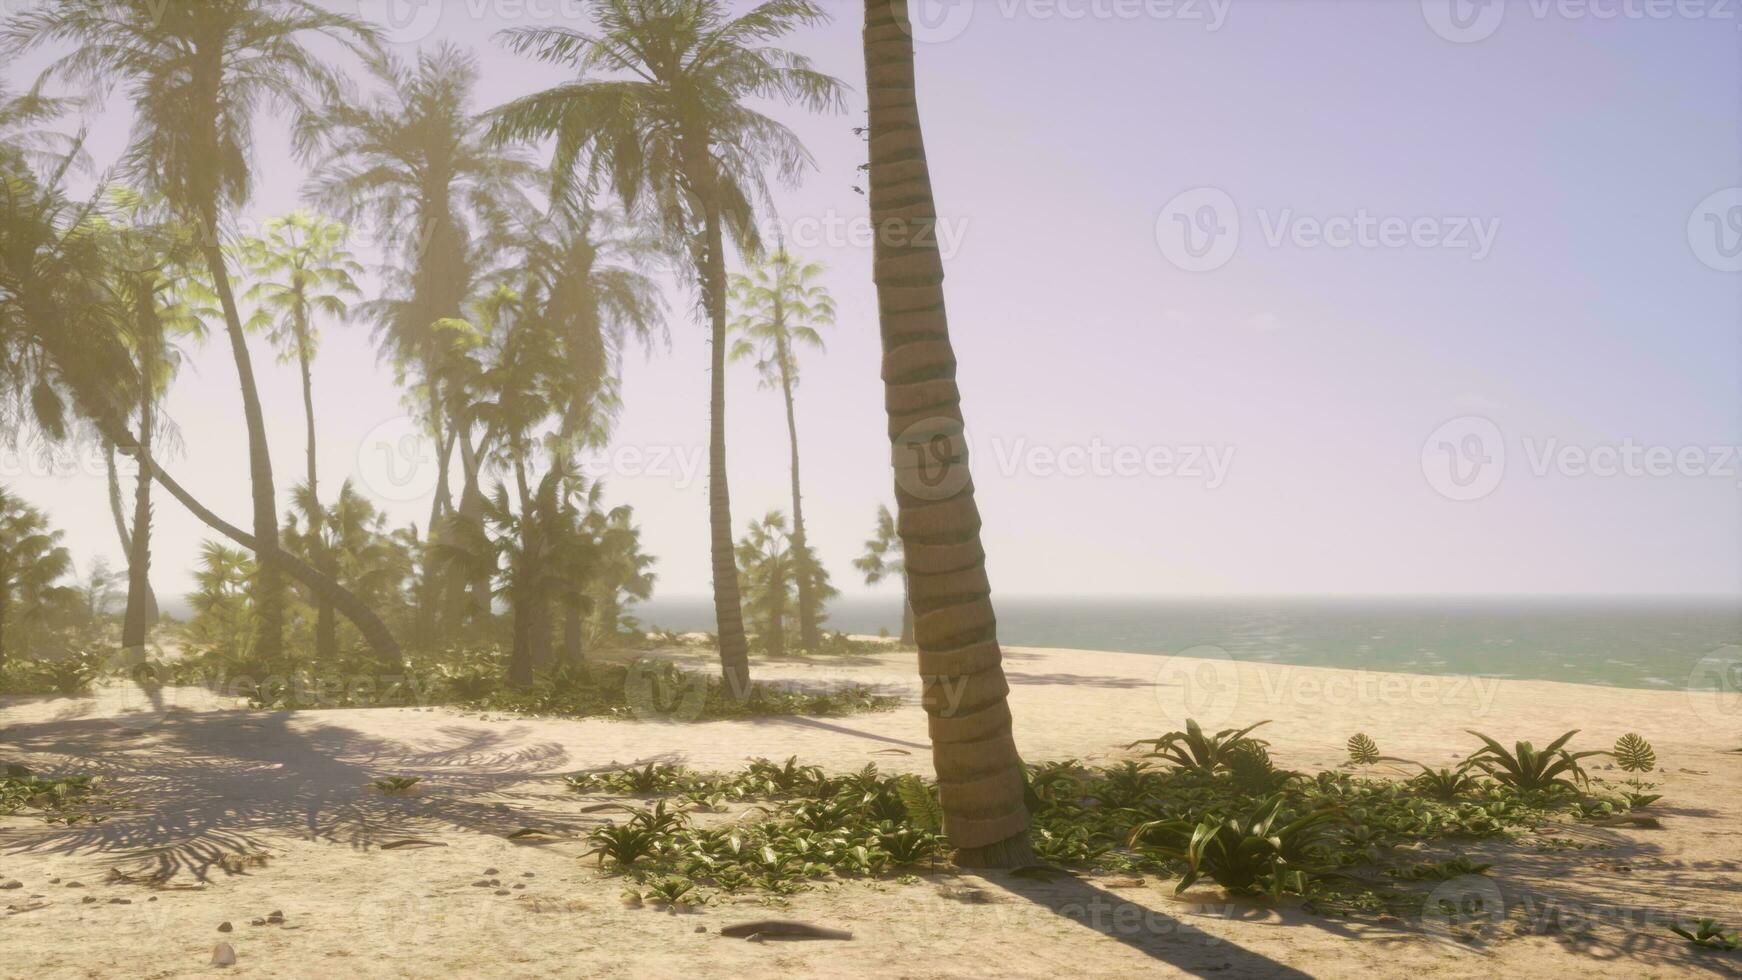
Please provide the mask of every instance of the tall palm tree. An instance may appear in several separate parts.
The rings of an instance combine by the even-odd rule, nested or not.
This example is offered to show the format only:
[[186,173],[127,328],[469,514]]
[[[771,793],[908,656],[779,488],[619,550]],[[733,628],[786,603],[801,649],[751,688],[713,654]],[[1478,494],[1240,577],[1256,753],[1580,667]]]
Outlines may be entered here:
[[54,584],[73,570],[70,555],[61,543],[63,532],[50,528],[46,515],[25,502],[0,490],[0,666],[5,662],[7,625],[21,620],[28,622],[48,602],[69,591]]
[[[352,277],[363,270],[345,246],[348,228],[307,211],[300,211],[265,222],[262,237],[245,239],[240,247],[243,264],[256,280],[244,296],[256,309],[247,326],[254,331],[266,332],[282,362],[298,365],[305,413],[306,441],[306,501],[315,507],[308,515],[314,540],[320,541],[321,523],[312,365],[318,348],[317,314],[341,321],[348,315],[347,299],[361,295]],[[337,617],[331,604],[317,601],[316,656],[325,663],[337,656]],[[312,553],[317,567],[331,576],[335,571],[325,550]]]
[[895,519],[886,505],[879,504],[874,535],[865,541],[865,552],[853,561],[854,567],[862,572],[866,585],[877,585],[889,578],[900,578],[903,588],[900,642],[906,646],[914,642],[913,608],[907,578],[902,542],[897,532]]
[[84,83],[99,93],[126,84],[135,109],[135,122],[123,163],[140,188],[164,200],[178,217],[193,224],[224,318],[242,395],[253,496],[253,533],[259,561],[257,654],[269,662],[282,658],[284,600],[281,568],[273,554],[279,547],[275,485],[254,371],[221,240],[222,221],[250,197],[254,112],[266,103],[306,112],[311,97],[329,103],[339,95],[338,78],[302,43],[310,34],[334,37],[353,45],[374,43],[374,30],[354,18],[321,9],[309,0],[211,0],[199,3],[164,3],[159,0],[124,0],[95,4],[80,0],[51,0],[12,18],[0,39],[10,53],[52,43],[74,48],[45,69],[44,77]]
[[732,295],[739,313],[729,327],[740,337],[729,352],[732,360],[753,360],[765,389],[778,387],[783,395],[789,439],[791,496],[793,512],[791,539],[795,567],[800,646],[806,653],[817,649],[819,612],[815,576],[817,559],[808,546],[803,515],[794,392],[799,380],[798,351],[803,346],[820,352],[826,347],[817,328],[834,325],[835,307],[829,291],[817,281],[825,269],[820,263],[800,261],[781,247],[745,274],[732,276]]
[[479,79],[476,57],[452,45],[444,44],[419,54],[412,65],[384,56],[370,59],[369,71],[387,90],[367,102],[336,101],[308,118],[298,130],[298,142],[321,160],[306,190],[310,199],[348,224],[370,223],[404,274],[402,294],[391,302],[371,304],[365,311],[376,320],[381,352],[417,378],[429,431],[438,448],[438,482],[431,514],[431,531],[452,508],[448,477],[455,436],[442,383],[440,338],[431,325],[458,316],[478,287],[501,229],[520,208],[520,184],[534,172],[522,158],[485,144],[485,124],[473,111],[472,98]]
[[[1032,862],[1023,764],[1015,746],[976,505],[969,471],[955,360],[947,324],[942,265],[933,234],[937,218],[916,98],[913,35],[905,1],[866,0],[863,33],[869,106],[871,219],[876,228],[874,274],[879,301],[888,428],[893,444],[898,522],[916,623],[919,660],[946,831],[963,866],[1010,867]],[[940,689],[957,693],[959,701],[940,698]]]
[[361,295],[353,277],[362,273],[362,267],[346,248],[347,227],[305,210],[265,222],[262,237],[244,239],[239,250],[247,271],[256,280],[243,297],[256,309],[247,325],[250,330],[266,333],[283,363],[295,363],[299,368],[305,412],[307,485],[318,494],[316,427],[311,366],[319,348],[318,314],[341,322],[349,314],[348,300]]
[[720,0],[589,0],[596,33],[551,27],[508,30],[501,35],[511,50],[576,71],[578,78],[496,109],[492,134],[503,141],[554,139],[553,171],[557,198],[603,173],[629,207],[644,207],[654,217],[668,244],[688,259],[683,271],[696,281],[711,340],[709,486],[711,567],[723,678],[737,697],[749,695],[748,655],[735,564],[725,448],[725,361],[727,342],[726,237],[748,254],[761,251],[753,219],[767,199],[766,171],[794,182],[812,160],[791,130],[745,104],[753,98],[787,101],[813,111],[840,110],[844,87],[801,56],[768,44],[799,28],[829,21],[823,6],[811,0],[770,0],[734,19]]

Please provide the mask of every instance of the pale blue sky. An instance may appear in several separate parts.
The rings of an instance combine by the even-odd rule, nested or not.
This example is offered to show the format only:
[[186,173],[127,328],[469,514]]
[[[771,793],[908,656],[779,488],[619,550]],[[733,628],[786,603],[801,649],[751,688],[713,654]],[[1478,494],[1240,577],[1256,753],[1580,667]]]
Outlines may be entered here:
[[[982,0],[960,34],[919,48],[922,105],[940,208],[953,231],[948,290],[994,587],[1005,593],[1435,592],[1742,592],[1742,463],[1730,458],[1728,475],[1593,476],[1536,461],[1548,446],[1700,448],[1701,467],[1722,469],[1742,435],[1742,273],[1719,269],[1742,233],[1742,200],[1719,199],[1711,226],[1696,212],[1712,193],[1742,185],[1742,27],[1736,20],[1570,18],[1511,3],[1491,36],[1461,44],[1435,33],[1433,2],[1232,2],[1211,31],[1209,0],[1169,17],[1047,17],[1048,5]],[[820,169],[778,203],[803,252],[824,263],[842,313],[827,355],[807,363],[800,418],[811,534],[839,585],[858,588],[849,564],[889,488],[869,248],[813,234],[864,214],[855,167],[863,159],[858,4],[838,2],[839,20],[792,42],[855,88],[848,115],[811,119],[777,108],[815,152]],[[706,438],[706,343],[688,297],[674,294],[671,354],[630,364],[616,445],[700,461]],[[209,502],[238,521],[247,516],[245,443],[230,356],[220,342],[200,355],[169,403],[186,445],[174,468]],[[373,430],[402,413],[362,329],[329,325],[316,380],[327,479],[358,473]],[[610,499],[635,504],[667,595],[707,591],[705,484],[666,475],[610,475]],[[781,405],[741,367],[730,385],[731,471],[736,523],[787,503]],[[405,31],[476,47],[484,64],[483,107],[552,83],[560,75],[501,52],[488,37],[524,10],[564,11],[563,3],[456,1]],[[99,475],[18,473],[37,464],[10,460],[0,480],[53,512],[78,554],[118,553]],[[1240,227],[1239,249],[1218,269],[1186,272],[1164,247],[1177,194],[1217,188]],[[1448,499],[1433,432],[1466,415],[1491,420],[1507,455],[1496,486],[1477,500]],[[1211,447],[1226,473],[1059,475],[1030,452],[1078,446],[1157,461],[1159,448]],[[1309,243],[1315,221],[1363,215],[1424,226],[1447,245],[1331,248]],[[285,488],[301,470],[300,398],[292,370],[262,370],[276,467]],[[293,209],[303,175],[288,159],[282,122],[262,120],[256,218]],[[164,499],[154,579],[163,592],[182,592],[204,529]],[[127,107],[118,99],[98,121],[92,151],[107,163],[122,143]],[[1143,5],[1060,1],[1059,10],[1134,11]],[[396,517],[423,520],[428,498],[394,503]],[[36,61],[4,69],[14,86],[34,76]]]

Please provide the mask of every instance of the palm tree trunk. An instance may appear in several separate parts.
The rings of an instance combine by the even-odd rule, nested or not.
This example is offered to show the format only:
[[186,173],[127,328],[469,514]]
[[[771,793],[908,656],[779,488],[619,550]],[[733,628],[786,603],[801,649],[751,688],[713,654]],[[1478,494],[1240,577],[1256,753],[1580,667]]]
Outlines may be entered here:
[[819,644],[814,584],[813,560],[807,545],[801,499],[800,464],[793,389],[787,352],[782,345],[780,365],[790,447],[790,472],[793,524],[791,539],[797,585],[797,597],[800,647],[806,653],[814,652]]
[[9,596],[11,585],[9,575],[0,575],[0,669],[6,665],[6,625],[9,612]]
[[[336,575],[331,557],[327,555],[321,534],[324,523],[324,509],[319,494],[317,455],[316,419],[313,401],[311,359],[307,341],[309,326],[299,296],[297,333],[300,375],[305,412],[307,481],[311,503],[309,518],[311,538],[315,543],[321,572],[330,576]],[[316,656],[319,663],[331,663],[337,659],[337,625],[336,612],[330,602],[317,601]]]
[[249,442],[250,474],[253,498],[254,549],[258,562],[255,602],[257,621],[256,654],[270,664],[283,658],[283,567],[276,557],[280,544],[272,466],[269,454],[262,408],[238,309],[218,237],[218,226],[215,210],[207,210],[201,235],[202,251],[222,307],[240,385]]
[[[122,553],[129,556],[129,585],[128,604],[131,609],[137,594],[142,602],[146,627],[155,624],[159,618],[159,611],[155,594],[150,585],[148,575],[136,579],[132,572],[133,537],[128,525],[124,507],[114,444],[104,439],[106,468],[110,508],[121,545]],[[141,493],[149,501],[150,473],[142,469],[136,476],[135,499],[136,510]]]
[[903,580],[903,602],[900,638],[899,642],[904,646],[911,646],[915,644],[913,603],[905,574]]
[[[143,654],[146,642],[150,611],[148,607],[149,595],[150,542],[152,518],[150,495],[151,480],[148,468],[140,467],[135,486],[134,512],[128,548],[129,587],[121,640],[123,651],[130,655]],[[149,453],[153,423],[150,398],[149,393],[140,399],[140,445]]]
[[563,643],[565,664],[570,667],[577,666],[584,662],[584,618],[581,603],[570,601],[565,608],[564,637]]
[[[480,455],[472,445],[467,422],[459,422],[457,442],[459,447],[464,483],[457,513],[460,519],[468,522],[475,527],[483,523],[486,501],[480,485]],[[463,610],[469,605],[473,623],[486,625],[492,618],[492,598],[490,576],[485,573],[474,576],[470,582],[458,582],[459,596],[455,604]],[[469,604],[464,598],[467,591],[471,594]]]
[[866,0],[864,36],[870,116],[870,199],[873,228],[906,230],[907,235],[880,233],[875,240],[874,275],[879,301],[888,424],[894,452],[899,533],[903,542],[928,719],[947,835],[956,848],[955,861],[968,867],[1011,867],[1032,863],[1023,764],[1014,743],[1010,711],[968,462],[942,283],[944,276],[934,233],[937,218],[916,99],[913,39],[905,1]]
[[687,177],[705,215],[697,272],[710,325],[710,401],[709,500],[712,583],[723,680],[730,695],[739,700],[747,699],[750,692],[748,655],[732,533],[725,439],[725,359],[727,343],[726,273],[722,217],[713,190],[705,139],[690,131],[683,139]]

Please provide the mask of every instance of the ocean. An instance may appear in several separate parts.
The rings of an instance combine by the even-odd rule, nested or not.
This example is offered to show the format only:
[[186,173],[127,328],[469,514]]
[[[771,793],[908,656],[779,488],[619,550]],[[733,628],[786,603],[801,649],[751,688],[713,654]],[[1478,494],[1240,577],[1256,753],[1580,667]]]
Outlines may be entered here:
[[[1339,597],[1335,598],[1103,598],[995,596],[1001,642],[1017,646],[1056,647],[1149,654],[1217,655],[1215,647],[1236,660],[1429,674],[1546,680],[1641,689],[1739,689],[1742,677],[1742,599],[1628,597],[1508,598]],[[899,631],[899,599],[849,596],[830,605],[826,629],[865,634]],[[714,631],[712,604],[706,597],[658,598],[638,606],[634,613],[651,629]]]

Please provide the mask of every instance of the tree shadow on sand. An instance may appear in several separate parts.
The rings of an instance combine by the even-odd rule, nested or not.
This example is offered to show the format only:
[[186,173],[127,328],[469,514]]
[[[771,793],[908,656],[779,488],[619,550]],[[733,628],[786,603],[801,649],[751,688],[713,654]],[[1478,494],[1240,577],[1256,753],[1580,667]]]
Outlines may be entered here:
[[[143,733],[118,727],[114,719],[91,718],[15,726],[6,731],[7,744],[32,755],[71,757],[64,770],[107,776],[117,788],[120,807],[102,823],[8,829],[0,839],[0,851],[115,855],[118,861],[145,862],[134,871],[164,879],[184,871],[203,879],[229,855],[260,850],[274,837],[286,834],[366,848],[392,838],[446,828],[498,834],[526,827],[552,829],[562,816],[536,806],[550,797],[510,787],[559,770],[568,754],[554,744],[509,747],[524,732],[453,724],[418,742],[403,743],[320,722],[312,713],[224,711],[165,715],[160,723]],[[448,792],[386,795],[371,786],[372,781],[387,776],[415,776],[424,787]]]

